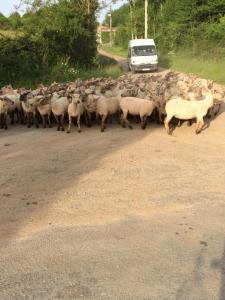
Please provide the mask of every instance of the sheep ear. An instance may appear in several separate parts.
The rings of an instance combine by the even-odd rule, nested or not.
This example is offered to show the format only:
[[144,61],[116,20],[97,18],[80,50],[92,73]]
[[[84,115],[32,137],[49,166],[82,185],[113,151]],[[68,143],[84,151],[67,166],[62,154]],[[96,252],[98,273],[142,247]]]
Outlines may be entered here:
[[68,95],[67,98],[70,104],[71,102],[72,104],[72,96],[70,95]]
[[101,96],[94,95],[93,98],[94,101],[97,101],[100,97]]

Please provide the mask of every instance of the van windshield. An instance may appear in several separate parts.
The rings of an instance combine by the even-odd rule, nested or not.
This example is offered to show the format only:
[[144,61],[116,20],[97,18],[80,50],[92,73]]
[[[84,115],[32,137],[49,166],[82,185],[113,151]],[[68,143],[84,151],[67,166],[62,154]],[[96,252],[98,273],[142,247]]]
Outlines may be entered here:
[[132,56],[147,56],[156,55],[156,49],[154,45],[148,45],[144,46],[134,46],[132,49]]

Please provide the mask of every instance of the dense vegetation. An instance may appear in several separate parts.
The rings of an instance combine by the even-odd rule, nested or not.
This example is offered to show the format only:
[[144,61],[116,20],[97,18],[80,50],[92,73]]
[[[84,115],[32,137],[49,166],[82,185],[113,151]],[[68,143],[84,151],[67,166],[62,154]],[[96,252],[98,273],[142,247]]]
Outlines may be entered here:
[[[22,0],[29,8],[22,17],[16,11],[7,18],[0,13],[0,86],[8,84],[32,86],[41,82],[46,83],[53,81],[65,81],[72,80],[79,76],[96,75],[109,75],[109,69],[114,77],[121,72],[115,67],[104,69],[105,60],[96,56],[96,13],[102,0]],[[192,65],[188,62],[199,60],[199,73],[211,77],[202,71],[206,65],[216,76],[210,76],[222,82],[225,51],[225,0],[148,0],[148,27],[149,36],[155,39],[160,52],[161,62],[165,67],[175,66],[178,70],[180,65],[184,66],[179,70],[186,70],[185,64]],[[117,28],[117,32],[114,36],[114,44],[120,52],[127,48],[128,40],[132,37],[144,37],[144,0],[124,0],[124,5],[112,12],[112,25]],[[103,37],[104,42],[109,42],[109,36],[106,32]],[[104,23],[109,23],[107,15]],[[219,67],[212,69],[212,65]]]
[[[161,52],[177,51],[180,49],[192,50],[193,54],[203,55],[211,53],[215,58],[219,59],[224,56],[225,52],[225,0],[149,0],[148,13],[149,36],[155,38],[159,47]],[[131,36],[144,37],[144,0],[131,0],[120,8],[113,11],[112,15],[113,25],[118,28],[117,34],[114,41],[116,45],[127,47],[127,43]],[[108,23],[108,17],[106,17],[105,22]]]
[[[87,69],[91,66],[98,64],[96,57],[96,11],[98,7],[98,0],[60,0],[58,1],[28,1],[31,5],[29,11],[21,17],[18,13],[13,13],[8,19],[0,14],[0,84],[24,82],[29,81],[30,83],[42,80],[47,81],[51,79],[60,77],[63,81],[74,77],[82,70]],[[7,33],[13,32],[13,35],[5,34],[3,30]]]

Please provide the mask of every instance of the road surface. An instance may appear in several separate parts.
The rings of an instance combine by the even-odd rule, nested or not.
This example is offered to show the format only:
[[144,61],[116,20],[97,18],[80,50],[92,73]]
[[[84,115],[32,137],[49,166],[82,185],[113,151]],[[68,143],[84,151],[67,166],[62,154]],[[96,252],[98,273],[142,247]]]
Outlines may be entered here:
[[147,300],[225,300],[225,107],[218,116],[200,135],[195,135],[193,126],[188,128],[185,124],[175,130],[172,136],[168,136],[162,126],[149,124],[146,130],[142,131],[139,124],[134,124],[134,130],[124,129],[115,124],[110,124],[105,132],[101,133],[97,124],[91,128],[84,128],[80,135],[74,128],[70,135],[51,129],[31,129],[21,126],[10,126],[8,131],[0,131],[0,299],[42,299]]

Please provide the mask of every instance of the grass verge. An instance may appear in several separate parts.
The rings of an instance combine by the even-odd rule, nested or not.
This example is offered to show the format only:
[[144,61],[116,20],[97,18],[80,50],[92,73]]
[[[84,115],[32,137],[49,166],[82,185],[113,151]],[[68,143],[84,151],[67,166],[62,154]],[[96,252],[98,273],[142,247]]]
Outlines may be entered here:
[[89,69],[84,69],[77,66],[74,67],[58,63],[60,64],[49,68],[43,69],[39,69],[34,72],[32,77],[23,76],[23,78],[17,78],[17,80],[11,82],[7,82],[0,80],[0,88],[7,84],[12,84],[16,88],[20,87],[31,88],[35,88],[41,83],[48,85],[55,81],[58,82],[63,83],[75,81],[78,78],[85,80],[92,78],[102,77],[106,77],[117,78],[124,73],[117,63],[113,60],[107,57],[99,55],[97,57],[95,66]]
[[[207,79],[213,80],[221,84],[225,84],[225,58],[217,59],[213,59],[209,57],[203,57],[194,55],[190,52],[186,51],[180,51],[175,54],[167,55],[160,55],[159,62],[160,66],[165,68],[169,68],[173,70],[182,72],[187,73],[191,73],[195,74],[200,77]],[[127,57],[127,50],[123,48],[116,46],[111,47],[107,44],[103,45],[103,50],[109,53],[123,57]]]
[[178,71],[188,73],[192,73],[197,75],[203,78],[213,80],[221,84],[225,84],[225,58],[219,60],[197,56],[195,56],[190,52],[179,52],[172,55],[163,56],[160,58],[162,66],[168,68]]
[[108,44],[104,44],[102,47],[103,50],[111,54],[119,56],[126,58],[127,58],[127,49],[121,48],[123,47],[116,46],[112,46],[112,47]]

